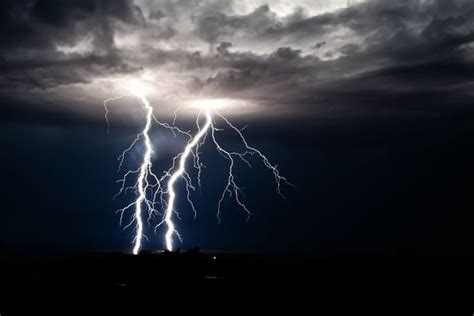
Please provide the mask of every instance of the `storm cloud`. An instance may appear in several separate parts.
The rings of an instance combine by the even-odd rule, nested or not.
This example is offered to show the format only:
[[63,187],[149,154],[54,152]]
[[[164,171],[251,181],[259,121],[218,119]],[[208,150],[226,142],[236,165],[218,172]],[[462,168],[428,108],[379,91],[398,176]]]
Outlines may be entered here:
[[[82,1],[24,0],[20,1],[2,1],[0,9],[0,32],[3,40],[0,44],[0,93],[9,100],[19,98],[18,91],[31,90],[31,96],[22,92],[21,100],[28,103],[28,99],[47,100],[53,105],[55,96],[71,95],[71,107],[81,107],[81,100],[74,98],[79,92],[89,97],[88,102],[99,101],[107,93],[98,82],[112,84],[124,76],[140,76],[146,71],[154,83],[170,77],[169,82],[153,98],[157,102],[170,96],[216,96],[240,99],[261,106],[262,112],[270,109],[286,115],[339,116],[366,115],[439,115],[440,111],[450,111],[469,106],[473,89],[472,77],[474,44],[474,3],[468,0],[426,1],[368,1],[327,11],[315,12],[303,2],[293,7],[291,12],[282,13],[272,7],[272,2],[256,3],[238,11],[234,1],[172,1],[92,0]],[[407,99],[425,100],[423,108],[403,106]],[[438,101],[434,107],[429,99],[434,97]],[[10,113],[16,108],[8,107]]]

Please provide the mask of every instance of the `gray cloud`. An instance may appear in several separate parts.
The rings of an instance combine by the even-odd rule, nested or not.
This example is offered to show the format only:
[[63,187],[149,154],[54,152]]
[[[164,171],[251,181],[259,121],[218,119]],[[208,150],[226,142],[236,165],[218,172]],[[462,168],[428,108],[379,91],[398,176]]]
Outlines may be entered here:
[[[204,85],[210,85],[211,89],[236,94],[243,98],[247,97],[258,98],[268,104],[286,103],[289,111],[298,111],[299,106],[305,114],[310,107],[340,107],[342,112],[366,111],[373,105],[380,109],[387,103],[392,109],[392,102],[388,102],[395,94],[401,98],[416,95],[416,91],[423,91],[425,98],[432,91],[434,95],[445,94],[444,100],[453,94],[452,99],[467,105],[472,97],[466,86],[471,76],[469,70],[473,64],[467,60],[464,46],[472,44],[474,39],[474,3],[467,1],[412,1],[390,2],[380,1],[362,4],[333,13],[282,23],[267,23],[273,25],[258,34],[263,40],[269,37],[276,39],[291,37],[297,41],[304,37],[313,42],[320,37],[332,40],[324,34],[331,34],[343,28],[351,31],[350,36],[359,39],[358,43],[349,43],[339,47],[336,51],[327,52],[327,56],[339,56],[334,60],[322,61],[308,54],[304,55],[299,51],[290,47],[280,48],[273,53],[265,56],[249,56],[242,62],[242,54],[227,56],[227,66],[231,68],[208,78]],[[357,99],[367,99],[367,106],[347,109]],[[399,106],[401,112],[409,111],[408,107]]]
[[[474,42],[474,2],[466,0],[372,1],[331,12],[310,16],[305,8],[296,8],[290,15],[282,16],[273,11],[271,3],[254,8],[247,13],[234,13],[232,1],[179,1],[155,2],[124,0],[40,1],[4,1],[0,3],[0,35],[5,39],[0,45],[0,91],[7,96],[12,87],[18,89],[32,87],[53,89],[57,86],[78,83],[88,84],[96,78],[106,78],[147,69],[158,72],[164,69],[187,84],[188,93],[234,97],[277,108],[286,113],[345,115],[387,113],[421,113],[418,107],[405,107],[392,101],[406,102],[409,98],[419,101],[434,94],[446,110],[467,105],[472,97],[472,77]],[[74,47],[83,42],[88,42],[88,49],[66,52],[57,47]],[[425,113],[435,108],[431,102],[426,102]]]
[[197,29],[197,34],[203,39],[211,43],[215,42],[224,36],[231,36],[239,31],[242,32],[252,33],[267,29],[276,22],[276,15],[270,9],[269,5],[262,5],[247,15],[237,16],[228,15],[223,13],[216,13],[206,14],[198,18]]
[[[40,0],[35,2],[27,1],[2,1],[2,16],[0,22],[0,36],[7,40],[0,42],[0,50],[2,73],[0,80],[3,88],[13,85],[23,85],[43,88],[72,83],[87,82],[100,74],[112,74],[118,72],[130,72],[137,68],[122,60],[114,42],[114,36],[119,22],[130,25],[144,26],[144,20],[140,8],[127,0],[114,1],[110,0],[102,1],[62,1]],[[66,54],[58,50],[58,46],[72,46],[81,41],[91,39],[92,50],[84,54],[74,53]]]

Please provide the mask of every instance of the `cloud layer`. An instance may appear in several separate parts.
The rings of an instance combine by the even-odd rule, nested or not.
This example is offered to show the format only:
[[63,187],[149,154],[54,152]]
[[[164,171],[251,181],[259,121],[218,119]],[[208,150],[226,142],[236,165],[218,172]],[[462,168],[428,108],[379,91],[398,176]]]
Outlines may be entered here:
[[128,78],[141,77],[150,83],[155,91],[153,98],[156,103],[185,98],[221,96],[243,100],[263,111],[287,115],[324,116],[394,115],[437,115],[469,106],[473,94],[474,2],[468,0],[368,1],[342,7],[340,1],[327,1],[326,10],[309,6],[307,0],[290,7],[283,7],[280,1],[266,3],[222,1],[171,1],[93,0],[79,1],[27,0],[17,1],[9,0],[0,2],[0,92],[4,99],[13,100],[4,104],[4,111],[21,113],[14,101],[33,107],[39,102],[72,110],[100,105],[101,98],[119,93]]

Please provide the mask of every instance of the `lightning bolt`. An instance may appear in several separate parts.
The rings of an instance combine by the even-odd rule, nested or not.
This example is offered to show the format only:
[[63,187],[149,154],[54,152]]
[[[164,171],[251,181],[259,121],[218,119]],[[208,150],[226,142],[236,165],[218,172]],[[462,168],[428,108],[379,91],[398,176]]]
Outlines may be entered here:
[[[173,240],[172,238],[174,234],[180,235],[175,229],[175,225],[172,219],[172,215],[174,210],[176,195],[174,188],[176,181],[185,174],[185,168],[186,162],[191,153],[192,149],[198,145],[200,140],[206,135],[207,131],[212,125],[212,119],[209,111],[207,109],[206,114],[206,122],[204,126],[196,135],[186,146],[184,151],[179,156],[179,167],[171,176],[168,182],[167,188],[169,196],[166,209],[165,214],[164,222],[166,223],[168,229],[165,235],[166,246],[167,250],[172,251],[173,247]],[[190,184],[187,178],[185,177],[187,188],[191,185]],[[194,206],[191,202],[191,204],[194,210],[195,210]],[[189,193],[188,195],[188,201],[189,199]]]
[[[107,132],[110,128],[110,124],[108,118],[108,103],[128,96],[136,97],[145,111],[146,122],[144,128],[136,137],[129,147],[118,157],[119,163],[118,173],[120,172],[127,154],[141,141],[143,142],[144,150],[140,167],[135,170],[131,170],[126,172],[121,180],[117,181],[122,184],[119,191],[113,198],[129,190],[134,190],[137,196],[135,200],[123,208],[118,210],[117,213],[120,213],[120,224],[122,224],[125,211],[134,207],[133,215],[128,224],[123,228],[125,229],[135,223],[135,236],[133,240],[133,253],[138,254],[141,248],[142,240],[145,236],[143,232],[144,227],[143,218],[144,207],[148,214],[149,218],[156,212],[155,205],[155,201],[148,198],[148,192],[154,188],[159,188],[161,185],[158,178],[152,171],[152,160],[153,148],[149,134],[152,124],[153,114],[153,110],[149,102],[143,94],[139,93],[133,95],[122,95],[108,99],[103,102],[105,110],[105,117],[107,124]],[[133,186],[127,186],[128,176],[139,174]]]
[[[118,182],[121,186],[114,199],[122,194],[126,194],[130,190],[134,192],[137,198],[134,201],[122,208],[116,211],[120,216],[120,225],[123,226],[123,218],[127,210],[134,208],[133,214],[128,222],[124,227],[124,230],[135,224],[135,236],[133,240],[133,254],[139,254],[142,244],[142,239],[147,237],[143,234],[144,228],[144,214],[147,213],[147,221],[149,224],[154,215],[160,214],[156,206],[164,204],[161,184],[160,180],[152,170],[153,165],[152,160],[152,156],[154,152],[153,146],[149,134],[153,121],[162,127],[170,131],[176,136],[177,133],[190,137],[190,134],[174,126],[159,121],[153,113],[153,109],[144,94],[138,89],[132,89],[134,94],[123,94],[112,98],[106,99],[103,103],[105,110],[105,119],[107,123],[107,133],[110,129],[108,103],[127,97],[137,98],[139,103],[144,108],[146,121],[143,129],[135,138],[128,148],[125,149],[117,159],[119,162],[118,173],[120,173],[127,155],[140,141],[144,147],[140,166],[134,170],[128,170]],[[132,185],[128,185],[130,176],[137,176]]]
[[[123,217],[128,210],[134,209],[129,221],[124,227],[124,230],[135,224],[135,236],[133,240],[133,254],[138,254],[141,250],[143,238],[147,238],[144,233],[144,214],[147,214],[147,221],[149,225],[155,215],[162,215],[162,220],[155,227],[155,231],[162,225],[166,225],[165,240],[165,246],[168,251],[174,250],[174,236],[182,241],[174,220],[174,214],[179,219],[179,213],[176,209],[176,185],[180,179],[184,180],[186,192],[186,199],[197,217],[197,211],[191,197],[191,192],[196,189],[191,176],[186,169],[188,162],[192,158],[193,166],[197,171],[197,183],[200,188],[203,164],[200,157],[200,148],[209,137],[220,156],[228,161],[227,181],[218,201],[216,217],[220,224],[221,206],[227,196],[233,199],[238,206],[247,214],[247,220],[253,214],[243,201],[243,191],[236,181],[235,172],[236,159],[240,160],[251,168],[250,156],[257,156],[266,168],[272,172],[275,180],[277,193],[283,197],[281,190],[282,182],[291,185],[286,178],[280,175],[279,171],[261,151],[249,145],[242,132],[211,105],[201,104],[196,120],[197,133],[193,136],[190,132],[184,131],[176,126],[176,117],[180,107],[175,111],[172,125],[161,122],[153,115],[153,110],[143,91],[143,87],[136,85],[132,86],[132,94],[124,94],[104,100],[105,116],[108,133],[110,128],[108,103],[127,97],[136,98],[145,111],[145,124],[142,131],[138,133],[132,143],[121,154],[117,159],[119,161],[118,172],[120,173],[127,155],[140,143],[144,146],[140,166],[136,169],[126,171],[121,179],[117,181],[121,186],[118,192],[114,197],[133,191],[136,198],[130,203],[116,212],[120,214],[120,225],[123,226]],[[154,151],[152,143],[149,135],[153,122],[171,132],[175,137],[179,134],[186,136],[188,141],[183,151],[172,159],[172,165],[160,179],[152,170],[153,168],[152,158]],[[218,134],[224,129],[216,127],[218,122],[237,135],[242,145],[243,151],[232,151],[225,148],[218,140]],[[204,125],[200,125],[201,117],[204,117]],[[159,212],[158,209],[163,209],[164,213]]]
[[[176,182],[180,179],[184,180],[187,192],[187,198],[196,216],[196,210],[190,196],[190,190],[196,189],[192,184],[190,176],[186,171],[186,164],[190,157],[194,157],[194,167],[198,169],[197,179],[200,186],[201,167],[204,165],[200,162],[199,152],[199,146],[203,145],[209,133],[218,153],[225,159],[229,161],[227,182],[218,202],[216,218],[220,223],[221,206],[227,195],[234,198],[235,202],[247,213],[249,219],[252,213],[242,200],[242,191],[236,182],[234,173],[235,161],[236,158],[241,160],[250,167],[252,167],[250,163],[247,159],[248,156],[258,156],[262,161],[265,167],[272,171],[277,187],[278,194],[282,196],[281,191],[281,182],[291,185],[285,177],[281,176],[276,166],[270,163],[269,159],[259,150],[249,145],[242,132],[236,127],[225,117],[214,109],[208,108],[203,108],[198,115],[196,121],[198,131],[194,137],[191,137],[184,150],[173,159],[173,164],[161,181],[168,180],[166,191],[161,192],[168,195],[163,221],[158,224],[155,229],[165,223],[167,227],[165,235],[166,250],[172,251],[174,242],[173,237],[175,234],[181,241],[181,237],[173,220],[173,214],[179,214],[175,209],[176,193],[175,188]],[[244,151],[240,152],[226,150],[219,142],[217,138],[217,133],[223,130],[216,127],[215,119],[217,116],[225,125],[238,135],[245,149]],[[204,114],[205,118],[205,124],[201,127],[199,123],[199,118]],[[176,162],[179,158],[178,166],[176,169]]]

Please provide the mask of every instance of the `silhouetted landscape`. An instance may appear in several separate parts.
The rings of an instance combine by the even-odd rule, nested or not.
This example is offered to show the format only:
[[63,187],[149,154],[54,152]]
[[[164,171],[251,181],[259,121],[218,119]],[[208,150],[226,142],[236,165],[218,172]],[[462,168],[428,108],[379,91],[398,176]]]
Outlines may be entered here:
[[25,255],[3,254],[1,260],[1,292],[6,302],[17,299],[41,302],[46,310],[54,310],[55,304],[49,301],[53,298],[68,302],[80,302],[86,306],[95,302],[102,304],[112,303],[114,308],[140,306],[145,309],[153,309],[158,305],[174,302],[201,302],[199,306],[210,306],[219,301],[247,304],[275,299],[283,299],[271,305],[272,310],[282,304],[297,302],[303,306],[314,304],[328,304],[327,299],[338,301],[376,300],[386,302],[403,298],[403,302],[410,298],[419,303],[424,300],[431,301],[439,297],[454,297],[458,300],[468,302],[473,293],[472,287],[474,276],[472,258],[416,256],[407,254],[349,255],[319,256],[307,254],[246,254],[200,252],[196,249],[191,251],[170,253],[157,253],[143,252],[137,256],[120,253],[99,253],[76,255],[37,256],[33,258]]

